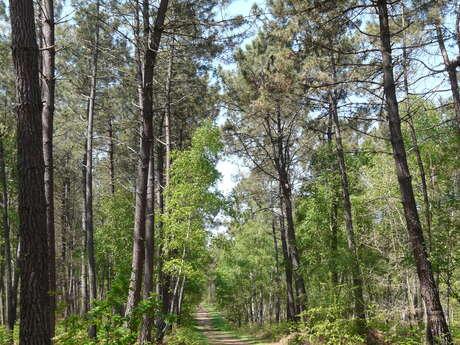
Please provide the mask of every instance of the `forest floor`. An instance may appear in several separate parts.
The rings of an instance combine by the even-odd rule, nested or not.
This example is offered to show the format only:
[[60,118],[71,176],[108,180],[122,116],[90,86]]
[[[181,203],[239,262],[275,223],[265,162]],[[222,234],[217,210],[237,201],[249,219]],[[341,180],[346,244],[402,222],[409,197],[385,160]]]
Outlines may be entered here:
[[197,328],[207,339],[210,345],[252,345],[256,344],[261,345],[272,345],[272,344],[260,339],[254,338],[256,337],[238,335],[231,331],[223,330],[216,328],[213,322],[213,316],[211,311],[200,305],[196,315]]

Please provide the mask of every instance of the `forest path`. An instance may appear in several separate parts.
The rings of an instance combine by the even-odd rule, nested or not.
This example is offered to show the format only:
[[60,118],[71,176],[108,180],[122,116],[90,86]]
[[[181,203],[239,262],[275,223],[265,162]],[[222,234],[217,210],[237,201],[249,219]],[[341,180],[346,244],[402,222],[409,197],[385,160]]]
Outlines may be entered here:
[[261,344],[261,342],[256,339],[242,340],[238,339],[232,332],[218,330],[213,326],[211,313],[203,307],[200,306],[196,315],[197,327],[200,332],[205,336],[206,336],[209,342],[209,345],[244,345]]

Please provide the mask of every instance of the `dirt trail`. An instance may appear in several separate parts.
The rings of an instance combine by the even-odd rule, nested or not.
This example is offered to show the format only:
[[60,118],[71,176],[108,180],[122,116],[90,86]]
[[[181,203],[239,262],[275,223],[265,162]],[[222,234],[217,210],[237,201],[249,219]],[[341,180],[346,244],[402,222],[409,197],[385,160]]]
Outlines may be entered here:
[[210,345],[248,345],[255,344],[255,341],[243,341],[234,337],[231,332],[220,331],[215,329],[212,324],[210,313],[203,308],[201,306],[197,313],[196,317],[198,328],[208,339]]

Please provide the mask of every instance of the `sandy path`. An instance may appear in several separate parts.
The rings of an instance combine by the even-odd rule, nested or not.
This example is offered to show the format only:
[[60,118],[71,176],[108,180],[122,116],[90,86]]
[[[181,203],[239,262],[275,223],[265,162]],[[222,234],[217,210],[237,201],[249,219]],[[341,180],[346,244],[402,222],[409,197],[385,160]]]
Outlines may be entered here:
[[212,324],[210,313],[204,309],[200,307],[197,313],[196,318],[199,330],[208,338],[210,345],[247,345],[254,344],[254,342],[243,342],[232,335],[231,332],[220,331],[215,329]]

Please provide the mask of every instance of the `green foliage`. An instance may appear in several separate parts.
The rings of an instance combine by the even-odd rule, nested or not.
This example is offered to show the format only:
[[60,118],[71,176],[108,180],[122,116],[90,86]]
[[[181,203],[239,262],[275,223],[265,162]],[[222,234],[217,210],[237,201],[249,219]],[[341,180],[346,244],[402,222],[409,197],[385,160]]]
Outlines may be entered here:
[[304,341],[311,342],[321,341],[323,343],[329,345],[360,345],[364,343],[363,339],[358,334],[353,319],[343,316],[344,314],[342,309],[335,305],[327,307],[312,308],[302,314],[308,320],[299,324],[299,338]]
[[[56,345],[94,345],[98,344],[117,345],[129,345],[134,343],[138,337],[138,333],[132,330],[137,327],[127,327],[127,325],[134,325],[139,324],[143,314],[147,312],[154,314],[159,310],[158,299],[153,295],[150,299],[141,301],[129,318],[122,316],[115,311],[117,305],[112,303],[112,298],[106,300],[97,302],[95,307],[89,312],[83,316],[74,315],[62,321],[59,325],[54,340]],[[87,330],[90,325],[96,325],[97,331],[97,340],[88,338]]]
[[260,213],[257,217],[246,221],[242,224],[235,224],[232,229],[233,239],[218,237],[214,240],[214,254],[216,258],[216,264],[214,282],[216,289],[216,301],[220,309],[225,311],[225,317],[231,322],[237,324],[243,319],[245,307],[253,295],[265,290],[269,285],[273,293],[279,293],[278,287],[272,282],[276,279],[274,269],[275,264],[274,259],[273,239],[270,233],[270,225],[266,222],[271,220],[268,214]]
[[0,325],[0,344],[5,345],[12,344],[13,342],[13,337],[11,333],[7,331],[6,327]]
[[173,276],[187,278],[187,288],[194,288],[188,292],[201,295],[203,289],[196,288],[203,285],[206,280],[205,269],[209,262],[209,254],[206,249],[207,232],[206,228],[212,225],[212,220],[224,205],[223,199],[216,189],[216,184],[220,177],[216,166],[222,146],[219,129],[207,122],[194,132],[190,149],[182,151],[174,151],[172,159],[172,165],[170,171],[170,183],[165,191],[166,211],[160,218],[163,222],[164,234],[163,245],[166,252],[164,264],[164,271]]
[[132,250],[132,231],[134,222],[133,209],[134,198],[132,193],[120,187],[116,191],[114,195],[106,194],[102,196],[97,204],[97,225],[95,231],[95,238],[97,267],[101,275],[111,269],[113,277],[112,288],[112,297],[118,296],[119,302],[124,303],[123,297],[127,295],[129,283],[129,278],[131,267],[130,263]]
[[192,327],[178,327],[173,329],[172,333],[164,341],[169,345],[207,345],[208,343],[207,339],[198,331]]
[[369,322],[369,328],[375,332],[376,329],[380,334],[384,335],[386,341],[391,344],[406,345],[417,345],[423,343],[423,336],[425,329],[422,321],[417,324],[407,324],[394,321],[389,322],[387,316],[382,313],[377,312],[372,318]]

